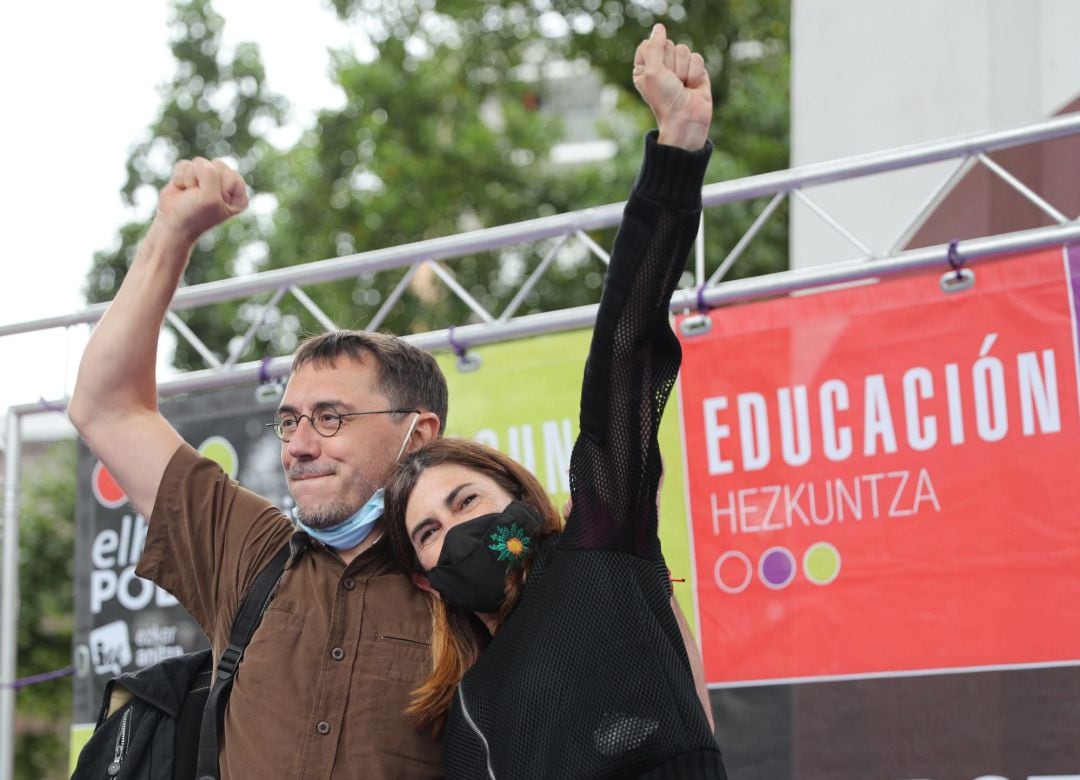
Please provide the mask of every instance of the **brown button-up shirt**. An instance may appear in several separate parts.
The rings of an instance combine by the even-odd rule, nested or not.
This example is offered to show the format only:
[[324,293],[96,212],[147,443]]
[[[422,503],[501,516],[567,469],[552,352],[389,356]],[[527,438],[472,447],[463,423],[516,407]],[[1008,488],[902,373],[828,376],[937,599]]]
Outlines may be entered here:
[[209,636],[217,657],[226,645],[239,603],[256,576],[282,546],[290,542],[293,552],[277,592],[244,655],[226,711],[224,743],[220,759],[222,780],[254,778],[441,778],[440,745],[427,734],[418,733],[403,712],[413,690],[430,670],[430,607],[428,599],[393,564],[385,543],[377,543],[346,566],[337,555],[299,533],[274,505],[230,480],[216,464],[183,444],[173,457],[160,484],[138,573],[173,593]]

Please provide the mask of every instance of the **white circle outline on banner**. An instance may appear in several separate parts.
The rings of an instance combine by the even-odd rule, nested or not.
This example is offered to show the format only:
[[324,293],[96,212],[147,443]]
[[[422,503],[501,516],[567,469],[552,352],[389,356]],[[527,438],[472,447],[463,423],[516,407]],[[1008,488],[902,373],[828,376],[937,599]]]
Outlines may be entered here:
[[[749,558],[743,552],[736,550],[729,550],[719,557],[714,567],[714,580],[720,589],[729,594],[736,594],[740,593],[746,589],[753,577],[754,567]],[[738,588],[733,588],[722,581],[719,572],[720,568],[729,557],[737,557],[741,559],[746,567],[746,578]]]
[[[759,578],[764,585],[773,590],[782,590],[788,586],[793,582],[798,569],[794,555],[788,548],[781,546],[774,546],[769,548],[760,556],[757,569]],[[783,553],[788,560],[790,565],[790,573],[785,582],[774,584],[766,579],[764,571],[765,559],[775,552]]]
[[[839,551],[833,544],[823,541],[813,543],[803,554],[803,569],[804,575],[809,582],[817,586],[825,586],[831,584],[838,576],[842,567],[842,560]],[[831,549],[835,557],[836,563],[836,568],[832,575],[826,580],[816,579],[810,575],[808,560],[812,550],[822,547]]]

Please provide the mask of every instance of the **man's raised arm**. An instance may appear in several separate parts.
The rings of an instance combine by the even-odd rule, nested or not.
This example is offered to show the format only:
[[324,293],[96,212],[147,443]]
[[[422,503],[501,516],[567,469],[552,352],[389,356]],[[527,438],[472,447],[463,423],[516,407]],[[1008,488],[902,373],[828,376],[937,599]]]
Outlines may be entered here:
[[72,422],[97,457],[101,459],[138,511],[149,518],[165,467],[183,440],[158,411],[155,370],[159,330],[195,243],[204,232],[247,208],[247,190],[241,176],[222,162],[197,158],[177,163],[171,180],[160,193],[157,213],[112,304],[94,330],[81,361],[75,391],[67,411]]

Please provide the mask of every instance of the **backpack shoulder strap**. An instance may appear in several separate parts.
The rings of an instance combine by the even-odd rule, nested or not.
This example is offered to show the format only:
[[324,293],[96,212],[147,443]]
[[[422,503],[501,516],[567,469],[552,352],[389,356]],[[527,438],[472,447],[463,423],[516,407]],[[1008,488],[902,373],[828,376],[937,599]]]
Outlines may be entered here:
[[215,678],[206,702],[201,725],[197,776],[198,780],[218,780],[218,753],[219,735],[223,727],[225,706],[231,691],[235,674],[245,650],[260,622],[274,590],[282,575],[290,553],[290,546],[288,542],[260,573],[245,596],[233,623],[228,647],[224,651],[217,665]]

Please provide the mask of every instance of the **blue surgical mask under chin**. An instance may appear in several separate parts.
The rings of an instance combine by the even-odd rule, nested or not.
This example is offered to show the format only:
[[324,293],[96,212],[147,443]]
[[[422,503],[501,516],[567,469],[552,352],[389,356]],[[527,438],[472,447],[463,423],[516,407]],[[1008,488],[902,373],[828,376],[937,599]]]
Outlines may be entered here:
[[310,536],[316,540],[335,550],[346,550],[355,548],[365,540],[377,520],[382,516],[384,509],[384,490],[380,487],[359,510],[340,524],[328,529],[316,529],[308,526],[299,519],[298,508],[294,507],[293,516],[298,526]]

